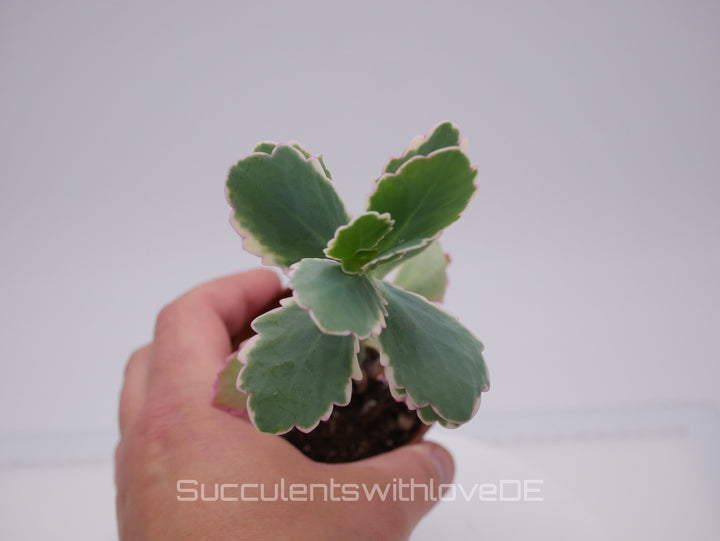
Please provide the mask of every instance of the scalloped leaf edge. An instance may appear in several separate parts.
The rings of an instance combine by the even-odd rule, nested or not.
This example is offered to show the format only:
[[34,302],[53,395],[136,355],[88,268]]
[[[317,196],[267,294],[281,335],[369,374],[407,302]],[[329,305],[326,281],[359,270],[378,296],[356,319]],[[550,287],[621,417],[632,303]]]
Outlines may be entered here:
[[[262,264],[279,267],[285,271],[289,268],[275,259],[277,255],[264,246],[253,234],[242,226],[235,218],[235,210],[230,199],[229,190],[227,183],[228,172],[226,179],[224,192],[226,201],[231,208],[229,219],[230,225],[242,239],[242,246],[245,251],[260,258]],[[271,153],[260,151],[254,151],[246,155],[235,163],[231,168],[240,162],[254,155],[272,155],[282,146],[290,148],[301,156],[305,161],[309,162],[315,171],[321,174],[324,180],[328,182],[331,188],[335,190],[334,186],[328,172],[319,156],[306,155],[303,151],[308,152],[296,141],[276,144],[268,141],[257,143],[254,148],[264,144],[275,144]],[[349,218],[345,204],[342,198],[337,195],[345,215]]]
[[379,213],[373,210],[369,210],[362,213],[355,217],[347,224],[339,227],[323,252],[327,258],[338,261],[342,263],[343,269],[346,273],[357,274],[362,274],[366,272],[367,263],[362,266],[358,272],[354,272],[347,269],[343,260],[329,254],[337,245],[343,232],[355,226],[358,221],[370,215],[374,216],[381,220],[386,222],[389,227],[389,229],[376,239],[374,244],[363,249],[356,250],[355,254],[364,250],[372,250],[391,232],[395,222],[389,213]]
[[[449,124],[457,131],[458,135],[459,144],[443,147],[435,151],[447,148],[458,148],[466,154],[468,150],[468,139],[462,137],[462,133],[459,127],[452,121],[439,121],[423,134],[419,134],[413,137],[403,151],[400,156],[391,156],[381,171],[381,176],[388,173],[388,169],[391,163],[401,160],[411,153],[418,150],[423,144],[429,140],[439,127],[445,124]],[[394,172],[395,174],[409,159],[403,162]],[[424,156],[419,154],[411,158],[412,159],[417,156]],[[374,181],[379,181],[379,178]]]
[[[396,401],[404,402],[410,411],[415,411],[430,406],[433,412],[442,420],[440,423],[449,428],[456,428],[469,421],[478,413],[481,402],[482,393],[487,392],[490,388],[489,384],[477,395],[470,415],[467,421],[458,421],[443,415],[435,409],[435,406],[429,402],[423,403],[418,403],[406,387],[400,386],[394,378],[394,370],[392,366],[392,361],[378,340],[373,337],[366,342],[372,347],[377,349],[379,357],[379,361],[384,370],[385,377],[386,377],[391,394]],[[411,291],[406,290],[400,286],[392,284],[392,286],[414,296],[418,297],[426,302],[430,302],[422,296]],[[435,308],[452,318],[458,320],[457,316],[449,312],[437,304],[434,304]],[[425,421],[421,416],[420,418],[424,423]]]
[[[311,319],[318,329],[324,334],[335,336],[348,336],[352,335],[358,340],[364,340],[374,336],[379,336],[386,326],[385,319],[388,314],[385,308],[387,302],[378,288],[369,277],[365,277],[377,294],[381,302],[381,315],[377,322],[366,336],[362,336],[353,331],[340,332],[328,330],[318,319],[314,310],[301,302],[295,288],[292,289],[292,295],[291,299],[301,308],[307,311]],[[292,281],[293,276],[299,265],[303,261],[309,260],[322,261],[336,261],[331,259],[311,258],[306,258],[290,266],[286,274],[289,280]]]
[[[352,365],[352,372],[344,391],[344,402],[332,402],[327,409],[312,425],[307,427],[294,424],[287,429],[274,432],[262,432],[268,434],[279,435],[285,434],[295,428],[304,433],[308,433],[315,429],[320,423],[328,420],[332,414],[333,410],[335,406],[346,406],[350,401],[352,397],[352,380],[362,380],[362,373],[359,362],[360,341],[354,337],[354,341],[353,356],[351,361]],[[248,356],[261,337],[259,333],[246,341],[244,345],[237,353],[237,359],[243,366],[238,375],[236,383],[236,388],[241,392],[248,395],[247,408],[247,416],[255,428],[262,433],[257,426],[255,420],[255,412],[252,406],[252,397],[253,393],[249,393],[241,389],[243,369],[247,364]],[[287,305],[295,302],[293,298],[285,298],[280,301],[280,307],[266,312],[263,315],[278,311]],[[251,327],[257,333],[257,330],[251,322]]]
[[[304,147],[296,140],[290,140],[285,143],[279,143],[272,141],[262,141],[256,144],[251,153],[260,153],[271,154],[277,146],[282,145],[292,146],[299,151],[308,159],[315,157],[319,162],[325,174],[329,180],[333,179],[327,167],[324,162],[322,153],[314,155]],[[268,153],[263,147],[270,146],[272,147]]]
[[[388,250],[378,255],[378,257],[366,264],[363,268],[363,272],[367,272],[381,265],[386,263],[396,255],[401,254],[400,260],[407,253],[426,246],[433,241],[438,239],[446,229],[460,220],[477,193],[477,186],[473,181],[472,186],[473,190],[466,204],[458,213],[457,217],[439,231],[432,237],[423,239],[425,242],[409,249],[405,249],[399,248]],[[377,191],[379,184],[386,179],[393,176],[397,176],[408,164],[417,160],[426,160],[431,158],[437,154],[451,150],[459,149],[468,161],[469,168],[475,171],[474,178],[477,178],[478,168],[473,165],[466,153],[465,149],[461,147],[445,147],[436,150],[426,155],[417,155],[412,157],[393,173],[384,173],[373,182],[373,191],[366,196],[365,209],[369,209],[371,200]],[[370,209],[363,212],[371,212]]]

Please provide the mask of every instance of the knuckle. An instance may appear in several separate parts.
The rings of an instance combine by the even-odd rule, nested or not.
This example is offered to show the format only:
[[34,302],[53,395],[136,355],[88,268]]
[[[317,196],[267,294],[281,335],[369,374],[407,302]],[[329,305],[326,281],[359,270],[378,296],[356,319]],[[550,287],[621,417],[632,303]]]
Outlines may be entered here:
[[194,315],[202,306],[202,297],[195,289],[176,299],[162,307],[158,313],[155,323],[155,335],[156,337],[162,334],[177,332],[181,327],[191,325],[193,321]]
[[124,376],[127,381],[128,375],[136,369],[139,365],[144,364],[145,358],[150,347],[150,343],[137,349],[131,353],[125,366],[124,372]]
[[172,325],[178,318],[182,308],[179,300],[175,300],[162,307],[156,318],[156,334],[158,329],[161,329]]

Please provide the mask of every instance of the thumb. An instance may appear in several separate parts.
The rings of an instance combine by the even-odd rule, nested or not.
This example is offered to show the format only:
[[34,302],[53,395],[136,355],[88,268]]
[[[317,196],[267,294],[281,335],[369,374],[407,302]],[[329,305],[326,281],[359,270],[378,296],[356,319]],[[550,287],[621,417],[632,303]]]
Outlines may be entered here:
[[391,487],[386,499],[382,504],[382,515],[391,523],[383,525],[390,531],[397,534],[399,538],[406,539],[420,520],[435,505],[442,494],[441,485],[451,483],[454,475],[454,462],[452,456],[443,446],[430,442],[423,442],[416,444],[408,445],[386,453],[355,463],[364,470],[363,478],[382,488],[387,486]]

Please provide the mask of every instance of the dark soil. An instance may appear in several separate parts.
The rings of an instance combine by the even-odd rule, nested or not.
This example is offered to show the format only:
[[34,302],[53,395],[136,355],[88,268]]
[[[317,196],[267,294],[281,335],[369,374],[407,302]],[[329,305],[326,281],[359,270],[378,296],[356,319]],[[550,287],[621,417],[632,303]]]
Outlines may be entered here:
[[310,434],[294,429],[282,436],[312,460],[329,463],[348,462],[370,457],[393,449],[420,437],[426,426],[419,419],[415,413],[408,410],[405,404],[394,400],[385,381],[376,378],[381,374],[377,351],[364,348],[361,352],[361,365],[364,377],[362,381],[353,381],[353,392],[350,403],[345,407],[335,406],[328,421],[322,422]]

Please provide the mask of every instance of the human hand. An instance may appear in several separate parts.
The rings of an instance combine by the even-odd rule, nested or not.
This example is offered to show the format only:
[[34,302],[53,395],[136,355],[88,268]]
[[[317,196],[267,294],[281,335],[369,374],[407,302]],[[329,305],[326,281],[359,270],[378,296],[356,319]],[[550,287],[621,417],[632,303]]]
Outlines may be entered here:
[[[281,289],[275,273],[262,270],[229,276],[201,285],[163,308],[157,319],[153,342],[136,351],[129,359],[120,400],[120,440],[116,452],[117,516],[121,540],[203,539],[382,540],[406,539],[419,520],[435,503],[418,486],[434,486],[451,481],[454,469],[452,458],[442,447],[429,443],[415,444],[365,460],[346,464],[320,464],[308,459],[282,438],[258,432],[249,422],[212,407],[213,381],[232,350],[232,340]],[[380,497],[369,498],[363,488],[397,486],[397,480],[408,484],[412,478],[417,490],[400,487],[396,499],[390,490],[384,502]],[[293,499],[289,486],[306,486],[305,502],[299,489]],[[279,493],[278,501],[259,501],[261,486],[267,499]],[[206,499],[219,495],[218,501],[204,501],[200,496],[204,486]]]

